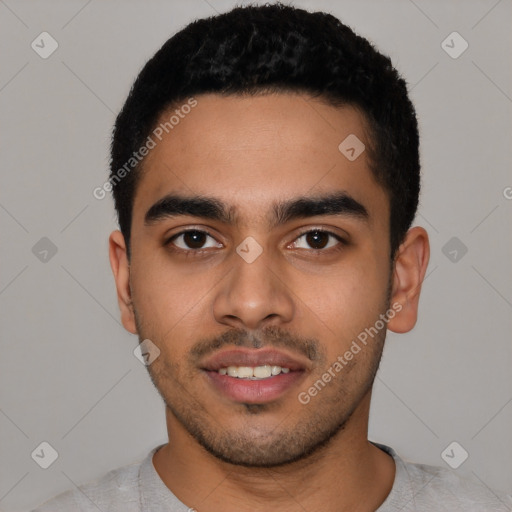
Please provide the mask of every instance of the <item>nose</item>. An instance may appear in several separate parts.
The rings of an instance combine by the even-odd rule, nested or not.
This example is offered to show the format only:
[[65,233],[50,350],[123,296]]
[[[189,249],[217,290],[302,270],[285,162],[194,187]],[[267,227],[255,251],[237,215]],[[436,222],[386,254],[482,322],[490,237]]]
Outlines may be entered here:
[[252,262],[247,261],[236,253],[232,254],[233,262],[231,270],[216,289],[216,294],[214,298],[213,313],[217,322],[237,328],[254,329],[261,329],[269,325],[279,325],[289,323],[293,318],[295,307],[292,291],[286,283],[284,273],[277,263],[273,264],[265,251]]

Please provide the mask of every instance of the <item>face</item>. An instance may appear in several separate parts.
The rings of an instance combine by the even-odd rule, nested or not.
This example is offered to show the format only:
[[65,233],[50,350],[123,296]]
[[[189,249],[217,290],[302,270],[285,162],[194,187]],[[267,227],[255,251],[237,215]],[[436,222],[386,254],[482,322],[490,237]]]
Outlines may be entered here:
[[[389,205],[387,193],[373,180],[365,151],[353,161],[337,148],[351,133],[367,145],[363,117],[352,107],[335,108],[303,95],[283,94],[251,97],[196,96],[197,104],[148,154],[134,200],[129,265],[119,231],[111,236],[111,255],[125,328],[157,346],[161,353],[147,368],[168,409],[172,423],[186,430],[196,441],[219,459],[244,466],[276,466],[307,457],[352,422],[363,431],[365,420],[357,419],[360,408],[368,405],[371,387],[381,356],[386,328],[375,329],[400,291],[389,258]],[[365,344],[358,340],[373,327]]]

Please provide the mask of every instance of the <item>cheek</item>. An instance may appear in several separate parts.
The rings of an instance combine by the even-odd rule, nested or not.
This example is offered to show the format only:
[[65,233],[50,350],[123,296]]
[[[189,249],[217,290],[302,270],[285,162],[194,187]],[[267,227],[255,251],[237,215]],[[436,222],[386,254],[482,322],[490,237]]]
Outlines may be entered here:
[[350,260],[345,260],[327,274],[322,276],[316,276],[309,289],[313,292],[309,295],[311,305],[319,304],[319,309],[330,314],[353,314],[360,311],[362,313],[370,307],[373,302],[380,300],[386,279],[382,274],[382,270],[373,262],[354,255]]
[[[161,373],[160,363],[175,365],[181,364],[200,333],[198,329],[205,317],[203,309],[205,305],[204,291],[199,287],[193,286],[193,278],[184,278],[169,272],[160,271],[148,264],[143,268],[134,265],[132,269],[132,298],[138,321],[140,339],[149,339],[159,347],[162,356],[155,363],[155,372]],[[178,369],[169,367],[167,371],[175,371]]]
[[192,276],[185,276],[176,269],[170,268],[163,258],[158,258],[154,255],[148,254],[140,254],[137,258],[133,258],[131,270],[131,277],[132,293],[135,306],[144,313],[148,320],[158,325],[167,324],[183,316],[198,303],[201,296],[201,289],[197,286],[196,279]]
[[331,272],[328,276],[316,277],[305,287],[303,282],[297,294],[302,300],[297,303],[303,312],[304,323],[309,325],[308,330],[324,343],[331,357],[335,357],[346,350],[353,339],[368,326],[373,325],[384,309],[387,289],[387,274],[373,262],[361,260],[342,266],[335,272]]

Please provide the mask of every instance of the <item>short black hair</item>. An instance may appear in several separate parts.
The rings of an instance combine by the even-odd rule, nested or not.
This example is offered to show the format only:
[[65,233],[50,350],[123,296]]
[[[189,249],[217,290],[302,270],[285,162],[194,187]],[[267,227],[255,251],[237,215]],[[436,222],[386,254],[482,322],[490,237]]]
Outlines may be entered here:
[[[142,166],[132,157],[145,142],[163,113],[196,95],[211,93],[222,95],[238,95],[276,93],[306,93],[334,106],[351,105],[361,112],[371,135],[366,149],[374,179],[388,192],[390,203],[390,244],[392,258],[415,217],[420,187],[419,137],[415,109],[408,96],[406,82],[393,66],[390,58],[381,53],[366,39],[358,35],[333,15],[322,12],[312,12],[279,3],[237,7],[228,12],[192,22],[168,40],[146,64],[136,79],[126,101],[115,122],[112,141],[110,179],[120,228],[125,238],[129,258],[132,211],[137,182]],[[133,170],[126,165],[130,160]]]

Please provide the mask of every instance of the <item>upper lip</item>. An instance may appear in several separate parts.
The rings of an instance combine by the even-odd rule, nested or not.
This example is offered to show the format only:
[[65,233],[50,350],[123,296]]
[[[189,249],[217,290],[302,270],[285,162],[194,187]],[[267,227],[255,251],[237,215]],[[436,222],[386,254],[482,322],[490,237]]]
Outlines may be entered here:
[[307,369],[307,363],[303,362],[303,358],[294,357],[284,352],[273,349],[241,349],[239,348],[218,352],[204,360],[201,365],[202,370],[217,371],[222,368],[226,368],[230,366],[256,367],[265,365],[278,366],[288,368],[292,371],[298,371]]

